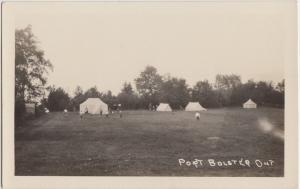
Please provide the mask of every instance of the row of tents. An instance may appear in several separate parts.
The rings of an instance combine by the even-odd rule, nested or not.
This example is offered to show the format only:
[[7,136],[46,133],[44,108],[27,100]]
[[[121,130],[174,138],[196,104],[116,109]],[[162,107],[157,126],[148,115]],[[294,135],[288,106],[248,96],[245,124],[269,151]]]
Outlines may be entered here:
[[[91,114],[109,114],[108,105],[98,98],[89,98],[81,104],[80,105],[80,114],[83,114],[87,112]],[[206,111],[207,109],[203,108],[199,102],[189,102],[187,106],[185,107],[185,111]],[[165,103],[160,103],[158,107],[157,106],[156,111],[167,112],[173,111],[172,110],[169,104]],[[257,106],[250,98],[248,101],[243,104],[243,108],[257,108]]]
[[[196,102],[189,102],[185,109],[185,111],[205,111],[208,109],[203,108],[200,103]],[[159,111],[172,111],[172,110],[169,104],[165,103],[160,103],[156,110]],[[248,101],[243,104],[243,108],[247,109],[256,108],[257,108],[257,104],[250,99]]]
[[[200,103],[196,102],[189,102],[185,109],[185,111],[206,111],[206,109],[201,106]],[[165,103],[160,103],[156,110],[157,111],[172,111],[172,110],[169,104]]]
[[[91,114],[109,114],[108,105],[98,98],[88,98],[87,100],[80,104],[80,114],[87,112]],[[185,107],[185,111],[205,111],[207,110],[198,103],[200,102],[189,102],[187,106]],[[160,103],[158,107],[157,106],[156,111],[163,111],[168,112],[172,111],[172,109],[169,104],[165,103]],[[33,103],[26,103],[25,105],[26,113],[29,114],[35,114],[35,104]],[[250,108],[257,108],[257,104],[250,99],[248,101],[243,104],[243,108],[249,109]],[[46,107],[44,112],[49,113],[49,111]]]

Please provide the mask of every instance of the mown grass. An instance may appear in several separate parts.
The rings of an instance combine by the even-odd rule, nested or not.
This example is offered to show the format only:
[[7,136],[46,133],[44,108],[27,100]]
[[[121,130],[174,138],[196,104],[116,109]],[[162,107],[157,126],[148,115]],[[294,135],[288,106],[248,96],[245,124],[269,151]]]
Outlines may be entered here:
[[[77,113],[66,113],[56,112],[48,114],[26,123],[15,130],[15,175],[34,175],[93,176],[283,176],[284,164],[284,142],[271,134],[262,132],[259,128],[259,119],[267,119],[276,129],[284,130],[284,113],[283,109],[262,108],[247,110],[239,108],[229,108],[225,109],[213,109],[206,112],[201,112],[201,117],[198,122],[194,117],[194,112],[173,112],[124,111],[121,119],[116,113],[108,118],[98,116],[86,115],[82,121]],[[258,168],[254,166],[250,167],[235,166],[231,167],[216,167],[206,166],[199,168],[184,166],[180,166],[177,160],[181,158],[188,160],[213,158],[217,160],[225,160],[245,158],[251,161],[258,159],[275,161],[274,166]]]

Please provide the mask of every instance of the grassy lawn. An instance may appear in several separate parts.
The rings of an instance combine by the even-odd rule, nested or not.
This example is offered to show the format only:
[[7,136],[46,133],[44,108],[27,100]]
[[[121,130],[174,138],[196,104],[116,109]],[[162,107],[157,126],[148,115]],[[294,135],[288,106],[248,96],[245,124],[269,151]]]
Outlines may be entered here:
[[[86,115],[82,121],[77,113],[70,113],[53,112],[31,121],[15,129],[15,175],[82,176],[217,176],[283,176],[284,164],[284,141],[270,133],[264,133],[260,128],[259,119],[267,120],[276,129],[284,131],[284,109],[261,108],[250,110],[238,108],[229,108],[227,109],[212,109],[201,113],[201,120],[194,119],[194,112],[173,112],[124,111],[122,119],[116,114],[108,118],[98,116]],[[219,161],[240,160],[241,158],[250,160],[250,166],[235,165],[231,166],[213,166],[206,162],[213,158],[215,162]],[[180,165],[178,159],[191,160],[198,159],[203,161],[203,166],[188,166],[184,164]],[[273,165],[259,167],[255,164],[255,160],[265,161],[270,160],[274,161]]]

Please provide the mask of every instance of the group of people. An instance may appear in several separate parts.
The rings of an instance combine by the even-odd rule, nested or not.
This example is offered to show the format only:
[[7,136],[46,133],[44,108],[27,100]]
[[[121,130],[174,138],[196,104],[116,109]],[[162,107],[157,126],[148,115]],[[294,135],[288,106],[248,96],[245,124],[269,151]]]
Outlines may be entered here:
[[148,110],[151,111],[156,111],[157,107],[157,105],[152,105],[151,102],[148,106]]

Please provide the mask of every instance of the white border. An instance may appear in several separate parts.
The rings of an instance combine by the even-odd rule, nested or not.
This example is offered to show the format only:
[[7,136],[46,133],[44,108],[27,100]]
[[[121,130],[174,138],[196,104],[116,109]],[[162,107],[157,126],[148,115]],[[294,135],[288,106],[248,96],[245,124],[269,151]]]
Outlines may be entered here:
[[289,188],[297,188],[297,169],[298,165],[297,158],[297,134],[296,130],[298,125],[297,118],[298,113],[297,110],[297,61],[296,54],[297,56],[296,13],[296,2],[287,0],[283,5],[290,10],[286,14],[287,18],[286,27],[290,28],[286,34],[286,40],[285,47],[286,51],[285,62],[286,92],[285,125],[285,177],[281,178],[272,178],[262,177],[258,178],[252,177],[77,177],[59,177],[55,176],[51,177],[39,176],[35,177],[29,176],[14,176],[13,172],[14,162],[14,137],[13,133],[14,111],[14,97],[13,93],[14,85],[14,28],[13,20],[14,16],[13,3],[5,3],[3,6],[3,26],[2,30],[3,40],[2,57],[3,97],[3,153],[3,180],[4,188],[215,188],[272,188],[276,189]]

